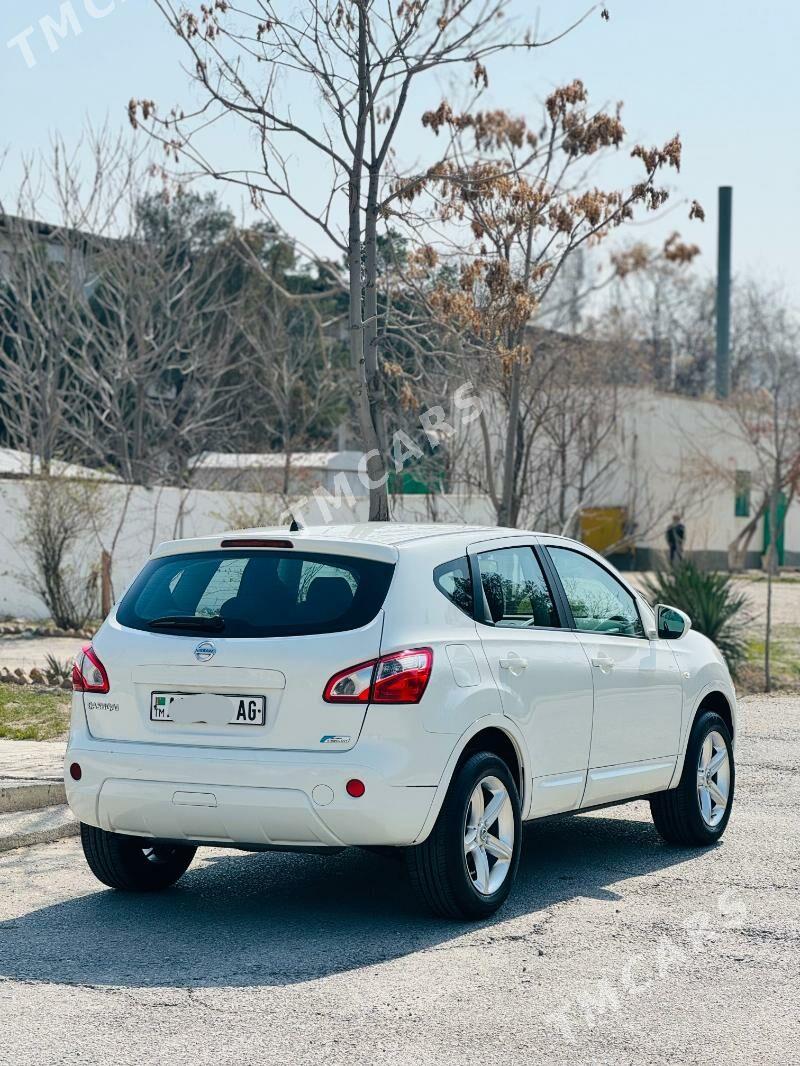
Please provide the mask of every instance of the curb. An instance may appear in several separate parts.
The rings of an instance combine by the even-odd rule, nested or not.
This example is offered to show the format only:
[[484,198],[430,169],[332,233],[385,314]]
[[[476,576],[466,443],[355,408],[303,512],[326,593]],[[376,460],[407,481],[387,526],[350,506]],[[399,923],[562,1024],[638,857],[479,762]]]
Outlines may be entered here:
[[66,805],[57,805],[29,811],[0,814],[0,853],[19,848],[54,842],[79,833],[80,829],[79,823]]
[[36,810],[66,803],[65,784],[60,780],[42,780],[4,779],[0,778],[0,814]]

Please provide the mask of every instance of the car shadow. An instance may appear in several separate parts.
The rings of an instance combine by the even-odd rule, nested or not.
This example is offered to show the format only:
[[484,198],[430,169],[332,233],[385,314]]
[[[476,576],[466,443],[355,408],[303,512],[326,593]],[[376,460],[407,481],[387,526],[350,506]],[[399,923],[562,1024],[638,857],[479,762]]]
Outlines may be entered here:
[[287,985],[388,961],[524,915],[535,919],[523,936],[537,936],[536,917],[557,903],[581,897],[611,900],[623,898],[625,879],[698,859],[698,850],[665,847],[648,821],[596,816],[543,820],[527,826],[517,883],[508,904],[493,919],[474,925],[428,917],[417,905],[401,862],[355,849],[326,857],[277,853],[214,855],[196,869],[190,869],[176,887],[158,895],[127,895],[103,889],[0,923],[0,977],[28,981],[132,987],[226,987]]

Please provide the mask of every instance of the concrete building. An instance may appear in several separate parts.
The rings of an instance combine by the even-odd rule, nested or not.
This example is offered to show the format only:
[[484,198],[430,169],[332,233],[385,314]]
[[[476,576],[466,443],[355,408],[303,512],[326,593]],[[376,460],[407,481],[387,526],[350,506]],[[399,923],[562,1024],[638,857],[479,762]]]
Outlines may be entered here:
[[[633,386],[617,386],[612,403],[597,389],[596,405],[605,407],[608,424],[599,434],[597,446],[576,439],[564,442],[569,473],[560,479],[557,468],[560,455],[546,432],[534,439],[529,460],[531,469],[517,524],[524,528],[544,528],[577,537],[610,557],[619,568],[650,568],[667,554],[666,529],[678,514],[686,529],[685,552],[704,567],[760,568],[767,543],[764,516],[755,521],[766,495],[769,473],[762,469],[764,457],[756,452],[734,411],[720,402]],[[488,481],[485,475],[487,452],[483,428],[472,422],[458,446],[461,483],[450,485],[450,491],[462,497]],[[780,564],[800,567],[800,503],[779,507],[783,520],[778,546]],[[502,483],[500,442],[505,430],[505,408],[484,397],[484,413],[497,484]],[[753,523],[754,529],[740,552],[741,535]]]
[[336,474],[346,473],[354,497],[369,495],[357,476],[361,452],[344,450],[289,453],[230,453],[208,452],[195,457],[190,462],[193,486],[199,489],[209,489],[295,496],[302,496],[318,487],[334,492]]
[[0,278],[8,276],[15,249],[32,244],[42,246],[48,263],[63,264],[69,263],[77,284],[82,283],[85,273],[85,264],[90,255],[91,245],[101,242],[103,238],[97,238],[76,230],[0,213]]
[[[674,514],[680,515],[686,529],[686,552],[704,567],[760,568],[768,537],[763,516],[759,519],[743,552],[734,559],[731,548],[758,512],[767,490],[759,456],[747,438],[735,413],[716,401],[637,389],[622,389],[619,398],[618,423],[613,435],[605,442],[597,459],[598,466],[617,457],[581,503],[579,537],[601,550],[606,550],[615,530],[609,526],[608,512],[616,513],[626,541],[621,551],[612,553],[620,565],[646,569],[667,551],[665,532]],[[787,510],[778,547],[781,564],[800,566],[800,505],[793,503]]]

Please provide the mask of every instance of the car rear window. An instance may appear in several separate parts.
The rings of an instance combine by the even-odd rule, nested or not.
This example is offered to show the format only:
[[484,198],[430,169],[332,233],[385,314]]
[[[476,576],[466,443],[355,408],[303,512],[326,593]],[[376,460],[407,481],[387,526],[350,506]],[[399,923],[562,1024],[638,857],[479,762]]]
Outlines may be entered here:
[[394,569],[393,564],[368,559],[291,550],[224,550],[166,556],[149,561],[125,594],[117,611],[117,621],[125,627],[157,632],[245,637],[264,637],[330,633],[359,628],[371,622],[383,604]]

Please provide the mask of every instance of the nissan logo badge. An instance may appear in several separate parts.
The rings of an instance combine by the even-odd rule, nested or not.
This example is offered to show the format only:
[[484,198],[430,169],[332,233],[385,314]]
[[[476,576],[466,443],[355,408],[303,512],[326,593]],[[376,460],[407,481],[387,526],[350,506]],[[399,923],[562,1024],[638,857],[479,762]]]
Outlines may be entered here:
[[194,650],[194,656],[198,662],[206,662],[213,658],[216,653],[216,647],[214,643],[210,641],[203,641],[196,646]]

